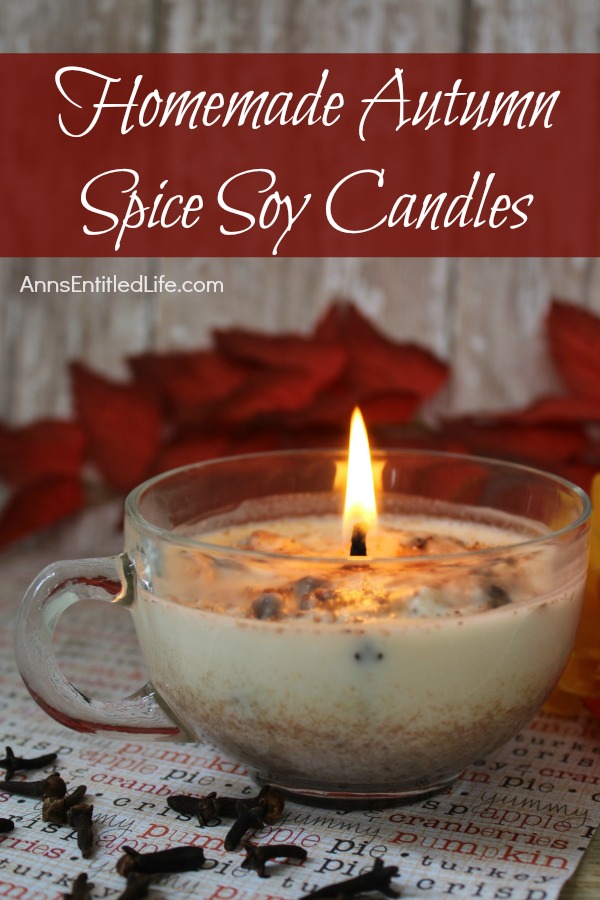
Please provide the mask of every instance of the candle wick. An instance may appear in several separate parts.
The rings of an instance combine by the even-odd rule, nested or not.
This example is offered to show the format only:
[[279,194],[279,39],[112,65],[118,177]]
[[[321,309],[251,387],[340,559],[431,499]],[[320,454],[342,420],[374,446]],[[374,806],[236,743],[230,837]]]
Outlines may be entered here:
[[351,539],[350,556],[359,556],[363,557],[367,556],[366,535],[366,528],[364,524],[359,523],[354,526]]

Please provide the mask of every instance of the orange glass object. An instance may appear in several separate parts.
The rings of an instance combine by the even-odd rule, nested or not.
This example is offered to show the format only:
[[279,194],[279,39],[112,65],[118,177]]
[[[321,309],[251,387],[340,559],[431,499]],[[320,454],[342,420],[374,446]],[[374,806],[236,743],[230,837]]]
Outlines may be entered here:
[[590,698],[600,701],[600,473],[595,476],[592,486],[592,498],[593,508],[590,537],[590,555],[582,615],[573,652],[566,669],[561,678],[557,687],[544,707],[549,711],[565,715],[576,715],[583,707],[583,701]]

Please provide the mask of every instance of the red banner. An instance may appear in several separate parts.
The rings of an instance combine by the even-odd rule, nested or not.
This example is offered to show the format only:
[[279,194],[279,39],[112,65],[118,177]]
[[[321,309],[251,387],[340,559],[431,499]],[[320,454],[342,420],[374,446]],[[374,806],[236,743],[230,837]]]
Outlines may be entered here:
[[237,55],[3,55],[0,60],[4,104],[0,164],[2,210],[0,254],[13,256],[600,256],[599,163],[600,59],[595,55]]

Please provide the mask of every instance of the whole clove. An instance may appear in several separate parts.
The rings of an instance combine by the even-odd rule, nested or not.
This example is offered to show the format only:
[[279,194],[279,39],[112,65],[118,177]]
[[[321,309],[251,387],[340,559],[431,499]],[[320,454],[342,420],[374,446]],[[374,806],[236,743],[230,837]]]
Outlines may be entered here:
[[87,792],[87,785],[79,785],[64,797],[65,806],[68,811],[70,809],[74,806],[82,802]]
[[0,834],[5,834],[11,832],[14,828],[14,820],[7,818],[0,818]]
[[91,890],[95,885],[87,880],[88,877],[86,873],[82,873],[74,880],[71,892],[63,894],[63,900],[91,900]]
[[77,836],[77,845],[83,857],[88,858],[91,854],[93,847],[93,827],[92,823],[93,805],[84,803],[79,803],[72,806],[67,813],[67,821],[70,826],[75,829]]
[[86,785],[80,785],[70,793],[61,798],[51,797],[45,797],[43,801],[42,814],[42,820],[48,822],[60,825],[67,823],[68,811],[74,806],[82,802],[86,794],[87,789]]
[[29,770],[43,767],[55,761],[57,757],[57,753],[49,753],[36,757],[28,758],[16,757],[11,747],[7,746],[5,758],[0,759],[0,767],[6,768],[6,781],[10,780],[16,771]]
[[47,797],[53,797],[57,798],[65,796],[66,792],[66,785],[64,781],[58,773],[53,773],[45,779],[30,781],[0,781],[0,791],[6,792],[14,795],[39,799]]
[[292,844],[266,845],[258,845],[248,841],[243,845],[247,855],[242,864],[242,868],[256,871],[260,878],[264,878],[271,877],[266,871],[265,865],[268,860],[279,857],[297,859],[304,861],[308,855],[305,849]]
[[45,779],[45,786],[43,792],[43,798],[51,797],[56,798],[61,798],[66,796],[67,790],[66,784],[58,772],[54,772]]
[[379,858],[374,861],[373,868],[360,876],[326,886],[303,896],[301,900],[316,900],[316,898],[335,898],[333,899],[352,897],[372,891],[378,891],[388,897],[395,898],[400,896],[399,892],[391,887],[390,880],[398,875],[398,866],[384,866],[383,860]]
[[269,785],[265,785],[256,797],[248,800],[236,800],[235,805],[235,810],[237,817],[226,836],[224,842],[225,849],[232,851],[236,849],[248,831],[276,821],[282,814],[285,803],[285,799],[282,791]]
[[116,900],[140,900],[148,895],[151,882],[150,876],[135,873],[131,873],[127,879],[127,884],[124,890]]
[[42,813],[42,821],[58,825],[65,824],[67,820],[67,811],[64,798],[59,798],[47,797],[43,800]]
[[271,823],[281,816],[285,803],[284,795],[280,790],[269,785],[265,785],[256,797],[248,798],[219,796],[215,791],[203,797],[195,797],[187,795],[172,795],[167,798],[167,805],[176,812],[183,815],[197,816],[200,824],[205,825],[211,823],[218,824],[222,818],[238,818],[238,804],[242,803],[251,808],[259,808],[264,823]]
[[279,789],[267,784],[261,790],[257,797],[249,801],[249,805],[255,806],[261,809],[264,823],[271,824],[281,817],[285,806],[285,797],[282,791]]
[[224,815],[220,805],[220,799],[215,791],[204,797],[195,797],[187,795],[172,795],[167,798],[167,805],[176,812],[183,815],[193,816],[197,816],[200,824],[207,825],[210,823],[218,824],[220,820],[220,816]]
[[176,847],[162,851],[146,853],[141,853],[128,846],[123,846],[124,854],[117,862],[116,867],[118,874],[128,878],[133,874],[139,874],[148,875],[166,873],[176,873],[196,870],[202,868],[205,858],[202,848],[191,846]]
[[265,822],[261,808],[257,806],[253,807],[249,807],[246,803],[238,800],[237,807],[237,817],[227,834],[224,841],[225,850],[232,851],[236,850],[244,837],[249,830],[260,828]]

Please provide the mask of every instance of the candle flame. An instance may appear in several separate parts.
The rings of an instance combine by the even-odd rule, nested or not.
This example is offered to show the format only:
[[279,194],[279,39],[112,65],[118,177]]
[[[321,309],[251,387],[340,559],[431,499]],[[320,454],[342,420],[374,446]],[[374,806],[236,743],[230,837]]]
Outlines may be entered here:
[[361,412],[357,407],[353,413],[351,421],[347,479],[343,521],[344,525],[344,531],[350,534],[355,525],[359,524],[367,529],[376,524],[377,516],[373,473],[367,432]]

